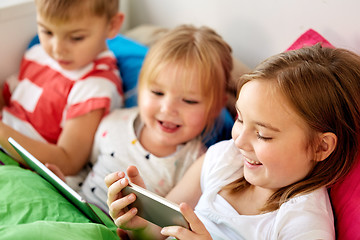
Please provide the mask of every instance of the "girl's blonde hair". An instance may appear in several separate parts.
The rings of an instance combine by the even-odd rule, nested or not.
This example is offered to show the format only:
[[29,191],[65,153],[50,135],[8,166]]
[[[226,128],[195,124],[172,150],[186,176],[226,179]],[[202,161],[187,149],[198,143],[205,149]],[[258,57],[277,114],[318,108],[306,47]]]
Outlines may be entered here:
[[[257,67],[252,73],[241,76],[240,81],[239,92],[243,85],[252,80],[272,81],[278,93],[282,94],[297,113],[309,126],[309,144],[315,153],[317,144],[316,133],[333,132],[337,137],[337,146],[326,160],[315,163],[313,168],[305,178],[288,186],[281,188],[270,197],[263,211],[272,211],[278,209],[282,203],[299,194],[305,194],[324,186],[329,187],[336,181],[348,173],[355,161],[359,145],[360,103],[360,57],[349,50],[324,48],[319,44],[312,47],[308,47],[279,54],[266,60]],[[226,187],[240,192],[251,185],[242,178]]]
[[[144,61],[139,78],[139,93],[150,84],[156,80],[161,72],[171,65],[174,70],[174,75],[181,76],[185,90],[191,81],[196,81],[200,88],[207,105],[207,110],[206,112],[208,121],[205,132],[208,132],[213,126],[215,116],[210,118],[212,112],[219,111],[224,105],[226,97],[226,88],[230,78],[233,65],[230,46],[213,30],[207,27],[203,27],[197,28],[190,25],[182,25],[170,31],[155,43],[150,49]],[[141,93],[138,97],[141,98]]]
[[35,0],[37,11],[39,13],[45,18],[58,21],[66,21],[79,19],[85,16],[91,16],[106,17],[109,21],[119,10],[119,0]]

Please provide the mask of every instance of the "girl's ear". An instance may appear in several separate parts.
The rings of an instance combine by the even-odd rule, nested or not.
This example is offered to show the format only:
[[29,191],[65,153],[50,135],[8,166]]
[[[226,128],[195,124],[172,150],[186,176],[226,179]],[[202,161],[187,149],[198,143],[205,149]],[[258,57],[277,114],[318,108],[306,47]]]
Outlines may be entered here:
[[120,12],[119,12],[114,16],[113,16],[109,23],[109,29],[108,38],[114,38],[119,32],[122,25],[124,21],[124,14]]
[[321,133],[319,137],[320,137],[318,147],[317,145],[316,157],[317,155],[316,160],[318,161],[322,161],[326,159],[334,150],[337,144],[337,137],[334,133],[328,132],[324,133]]

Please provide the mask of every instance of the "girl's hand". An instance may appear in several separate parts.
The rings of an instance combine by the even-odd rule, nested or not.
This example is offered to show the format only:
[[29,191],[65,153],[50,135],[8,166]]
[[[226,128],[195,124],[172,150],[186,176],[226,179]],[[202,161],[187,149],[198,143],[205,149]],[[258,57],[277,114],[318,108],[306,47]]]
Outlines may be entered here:
[[[117,226],[123,229],[130,230],[140,230],[146,228],[149,222],[135,215],[138,213],[136,208],[132,208],[128,210],[128,205],[132,203],[136,200],[136,195],[132,193],[124,197],[121,192],[128,184],[128,179],[125,178],[125,173],[121,172],[116,172],[111,174],[110,174],[105,178],[105,182],[108,187],[108,197],[107,204],[109,208],[109,213],[112,218]],[[130,179],[134,179],[134,181],[143,185],[142,180],[138,173],[136,167],[136,173],[128,171],[128,175]]]
[[212,239],[209,233],[203,224],[196,215],[189,205],[185,203],[181,203],[180,205],[180,209],[186,220],[189,222],[191,230],[189,230],[185,228],[177,226],[166,227],[161,230],[161,234],[174,237],[180,240],[184,239],[201,240],[208,240]]

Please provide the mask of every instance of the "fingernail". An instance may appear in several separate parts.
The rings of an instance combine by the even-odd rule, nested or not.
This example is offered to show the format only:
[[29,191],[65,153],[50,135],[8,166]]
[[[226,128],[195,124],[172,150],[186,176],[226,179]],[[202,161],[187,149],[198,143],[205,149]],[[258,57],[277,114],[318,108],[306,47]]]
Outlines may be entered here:
[[138,209],[135,208],[131,209],[132,214],[134,214],[134,216],[137,212],[137,210]]
[[128,195],[128,199],[132,201],[133,199],[134,201],[135,197],[133,194],[129,194],[131,195]]
[[126,183],[125,178],[124,178],[122,179],[121,179],[120,183],[123,185],[125,185],[125,181]]

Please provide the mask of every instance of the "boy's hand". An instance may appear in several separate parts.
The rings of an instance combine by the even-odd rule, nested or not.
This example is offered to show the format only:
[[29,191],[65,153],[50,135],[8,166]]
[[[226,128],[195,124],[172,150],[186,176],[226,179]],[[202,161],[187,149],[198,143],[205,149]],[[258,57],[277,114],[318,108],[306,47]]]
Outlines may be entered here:
[[166,227],[161,230],[162,235],[175,237],[176,239],[183,240],[187,239],[198,240],[210,240],[212,239],[209,233],[202,222],[199,219],[189,205],[185,203],[181,203],[180,205],[180,209],[186,220],[189,222],[191,230],[189,230],[185,228],[177,226],[174,226]]
[[54,164],[49,163],[45,163],[45,166],[61,179],[62,181],[66,182],[65,177],[65,176],[58,166]]

